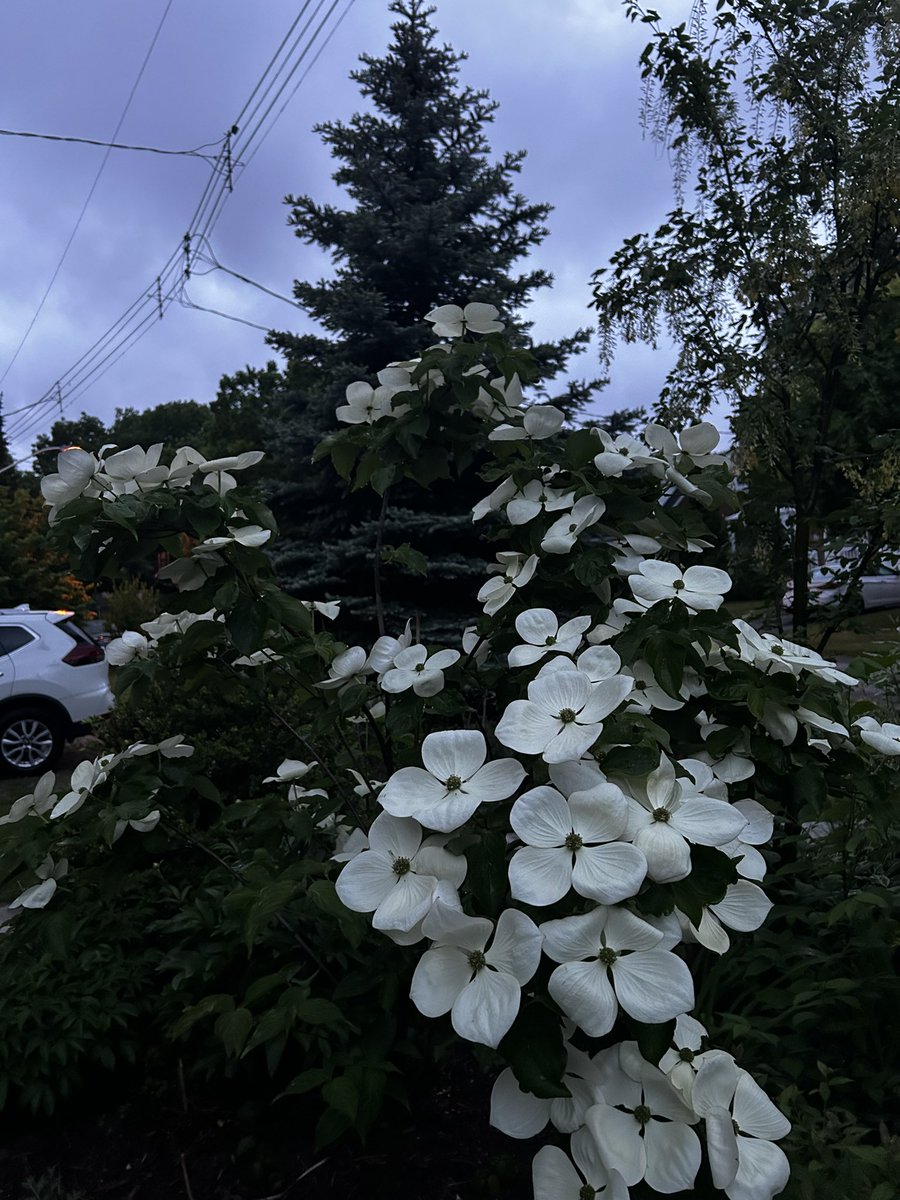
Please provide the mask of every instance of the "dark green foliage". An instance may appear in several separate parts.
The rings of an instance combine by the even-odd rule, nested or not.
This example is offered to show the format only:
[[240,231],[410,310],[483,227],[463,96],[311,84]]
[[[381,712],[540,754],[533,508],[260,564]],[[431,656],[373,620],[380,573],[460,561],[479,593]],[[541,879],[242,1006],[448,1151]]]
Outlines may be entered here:
[[892,0],[719,0],[713,13],[697,2],[689,20],[666,30],[656,13],[629,2],[629,17],[646,22],[654,34],[641,59],[647,87],[647,122],[674,157],[678,205],[654,232],[628,238],[596,278],[595,301],[610,355],[617,335],[654,343],[664,327],[680,349],[658,403],[663,418],[683,422],[719,401],[732,407],[739,472],[749,490],[747,517],[751,546],[743,558],[758,562],[768,598],[779,601],[787,578],[793,577],[795,630],[807,626],[809,557],[822,537],[835,549],[850,542],[849,575],[861,574],[882,545],[900,543],[896,504],[898,471],[896,386],[900,349],[895,335],[900,315],[900,202],[896,185],[900,159],[900,22]]

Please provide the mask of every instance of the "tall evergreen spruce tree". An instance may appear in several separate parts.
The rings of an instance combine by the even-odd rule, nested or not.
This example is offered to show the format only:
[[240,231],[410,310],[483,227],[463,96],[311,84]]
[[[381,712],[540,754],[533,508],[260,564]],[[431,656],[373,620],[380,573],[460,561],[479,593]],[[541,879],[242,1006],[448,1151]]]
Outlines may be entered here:
[[[430,18],[435,9],[418,0],[394,0],[393,40],[383,57],[361,56],[362,67],[351,74],[370,106],[346,122],[329,122],[316,128],[340,165],[332,178],[347,191],[351,204],[346,210],[304,196],[287,198],[296,236],[329,251],[335,267],[333,279],[294,283],[296,300],[325,330],[319,335],[272,334],[270,340],[287,358],[281,387],[270,394],[270,460],[280,468],[271,499],[284,537],[277,565],[284,585],[307,599],[340,596],[362,634],[372,630],[372,565],[378,515],[369,496],[337,492],[330,466],[310,461],[317,442],[337,425],[334,414],[348,383],[371,375],[389,362],[409,359],[436,340],[423,316],[436,305],[474,300],[495,304],[524,342],[531,342],[520,311],[534,291],[553,282],[547,272],[519,263],[545,236],[550,205],[528,202],[513,186],[525,152],[507,153],[493,162],[485,131],[498,107],[487,92],[460,84],[459,65],[466,56],[439,42]],[[440,611],[446,619],[429,629],[432,634],[458,637],[460,616],[472,611],[475,583],[485,572],[485,554],[471,525],[471,505],[485,490],[477,480],[471,483],[438,480],[430,494],[410,487],[393,489],[382,532],[385,544],[410,544],[430,560],[428,576],[415,578],[389,566],[384,582],[386,608],[393,625],[422,611]],[[558,343],[533,346],[551,378],[586,343],[590,333],[584,329]],[[570,410],[584,403],[594,384],[570,387]]]

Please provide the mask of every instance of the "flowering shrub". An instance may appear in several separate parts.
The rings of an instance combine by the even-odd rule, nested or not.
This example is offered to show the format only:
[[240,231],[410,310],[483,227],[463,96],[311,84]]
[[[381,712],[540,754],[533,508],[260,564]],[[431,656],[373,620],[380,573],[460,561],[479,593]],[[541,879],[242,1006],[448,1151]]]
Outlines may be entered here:
[[[478,597],[483,613],[453,648],[419,646],[411,630],[380,631],[372,646],[344,646],[321,627],[338,616],[326,601],[296,601],[280,591],[262,550],[274,531],[271,517],[233,475],[258,460],[253,454],[209,462],[187,447],[162,466],[160,449],[119,451],[104,459],[69,450],[44,485],[55,528],[97,577],[160,545],[174,556],[164,575],[179,591],[173,610],[111,645],[119,691],[137,690],[168,672],[190,688],[201,682],[260,689],[268,673],[294,682],[305,720],[285,727],[285,745],[305,756],[258,768],[334,847],[336,904],[369,916],[375,935],[411,949],[413,1003],[426,1018],[448,1018],[459,1037],[494,1050],[500,1066],[490,1105],[490,1122],[516,1139],[555,1130],[533,1161],[535,1200],[623,1200],[636,1185],[664,1194],[691,1190],[700,1177],[732,1200],[768,1200],[788,1182],[788,1161],[777,1144],[790,1124],[750,1075],[691,1015],[705,950],[724,955],[733,936],[760,928],[771,906],[762,887],[775,810],[791,789],[802,808],[900,753],[897,726],[880,726],[865,704],[850,706],[847,675],[816,654],[732,620],[723,605],[730,577],[699,560],[710,547],[708,515],[733,502],[715,430],[705,422],[674,434],[653,424],[641,439],[563,428],[563,415],[550,405],[524,406],[522,386],[535,378],[531,357],[508,346],[490,305],[439,308],[429,315],[443,341],[414,362],[389,365],[372,385],[352,383],[337,416],[347,425],[320,447],[351,487],[371,486],[388,501],[391,485],[407,477],[425,485],[463,470],[487,444],[496,456],[483,475],[494,488],[474,512],[503,546]],[[69,820],[88,811],[107,841],[166,819],[166,790],[133,767],[152,751],[161,765],[188,750],[177,739],[87,766],[72,794],[51,798],[48,780],[17,804],[12,822],[29,834],[0,857],[10,909],[43,909],[67,886],[61,855]],[[361,1094],[349,1073],[322,1094],[352,1125]],[[99,786],[122,775],[125,799],[91,809]],[[257,1036],[248,1011],[241,1043]]]

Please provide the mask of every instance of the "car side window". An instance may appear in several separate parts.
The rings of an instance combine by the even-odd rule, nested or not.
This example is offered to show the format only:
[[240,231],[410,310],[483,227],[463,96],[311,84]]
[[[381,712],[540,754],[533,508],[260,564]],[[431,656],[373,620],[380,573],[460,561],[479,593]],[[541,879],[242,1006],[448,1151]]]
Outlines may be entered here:
[[34,635],[24,627],[13,625],[5,626],[0,626],[0,652],[10,654],[34,640]]

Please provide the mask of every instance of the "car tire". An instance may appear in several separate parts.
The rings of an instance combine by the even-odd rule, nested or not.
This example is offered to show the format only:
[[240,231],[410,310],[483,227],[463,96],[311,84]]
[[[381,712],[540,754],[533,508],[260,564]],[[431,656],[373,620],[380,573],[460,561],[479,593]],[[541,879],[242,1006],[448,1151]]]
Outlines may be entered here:
[[34,706],[24,707],[6,710],[0,717],[0,772],[8,775],[21,776],[39,774],[54,767],[61,756],[65,743],[65,738],[61,720],[44,708]]

